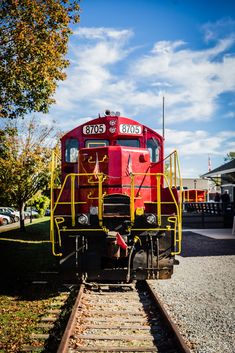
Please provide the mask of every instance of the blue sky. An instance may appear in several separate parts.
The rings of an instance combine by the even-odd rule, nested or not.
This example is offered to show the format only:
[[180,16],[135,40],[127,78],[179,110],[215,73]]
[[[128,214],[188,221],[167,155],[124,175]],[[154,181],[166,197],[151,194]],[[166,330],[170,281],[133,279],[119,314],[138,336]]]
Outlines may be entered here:
[[55,97],[57,102],[43,119],[49,121],[55,118],[62,130],[67,131],[89,119],[97,117],[98,113],[108,108],[147,125],[161,133],[162,125],[162,97],[165,96],[165,149],[167,153],[177,148],[180,158],[182,176],[195,178],[208,171],[208,156],[210,156],[213,169],[224,163],[224,158],[228,152],[235,151],[235,1],[223,0],[81,0],[81,22],[73,27],[74,33],[70,40],[68,57],[72,63],[67,71],[67,80],[59,84]]

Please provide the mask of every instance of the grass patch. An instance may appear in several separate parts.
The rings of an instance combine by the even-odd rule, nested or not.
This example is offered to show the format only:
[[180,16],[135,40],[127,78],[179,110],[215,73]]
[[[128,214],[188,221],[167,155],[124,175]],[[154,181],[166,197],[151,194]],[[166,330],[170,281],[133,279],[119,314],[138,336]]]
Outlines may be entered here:
[[0,260],[0,274],[9,274],[17,276],[15,277],[20,277],[24,274],[32,274],[41,271],[50,271],[58,267],[58,260],[51,254],[51,245],[49,241],[49,219],[45,217],[43,218],[34,220],[33,223],[27,223],[25,232],[20,231],[20,229],[12,229],[0,234],[0,251],[1,255]]
[[[0,295],[0,353],[18,353],[23,351],[23,346],[28,346],[37,347],[41,342],[31,338],[32,333],[39,333],[40,329],[38,329],[37,325],[42,316],[46,315],[48,309],[54,301],[63,295],[58,293],[58,287],[41,286],[39,287],[31,284],[26,286],[22,289],[18,288],[13,295]],[[49,350],[45,347],[49,346],[47,340],[44,344],[44,348],[41,349],[42,352],[52,352],[57,350]],[[44,333],[49,333],[48,329]],[[40,332],[44,332],[42,328]]]
[[0,328],[0,352],[20,352],[22,345],[26,344],[31,344],[30,335],[35,329],[36,324],[38,319],[43,312],[50,303],[51,299],[37,300],[33,301],[19,300],[17,296],[1,296],[0,309]]
[[[58,259],[52,255],[49,240],[49,217],[44,218],[36,219],[31,223],[26,224],[26,232],[22,232],[18,229],[9,230],[0,234],[0,274],[1,278],[0,297],[0,353],[16,352],[20,352],[23,345],[32,344],[30,335],[35,329],[38,321],[50,304],[58,294],[61,285],[53,281],[43,286],[32,284],[32,279],[37,279],[38,273],[42,271],[53,271],[58,270]],[[38,345],[34,341],[32,345]]]
[[41,217],[43,218],[33,219],[32,223],[27,222],[26,224],[25,222],[25,231],[21,231],[18,226],[18,228],[11,229],[7,229],[5,232],[1,232],[0,234],[0,238],[21,240],[48,240],[50,239],[49,230],[49,224],[50,220],[49,217]]

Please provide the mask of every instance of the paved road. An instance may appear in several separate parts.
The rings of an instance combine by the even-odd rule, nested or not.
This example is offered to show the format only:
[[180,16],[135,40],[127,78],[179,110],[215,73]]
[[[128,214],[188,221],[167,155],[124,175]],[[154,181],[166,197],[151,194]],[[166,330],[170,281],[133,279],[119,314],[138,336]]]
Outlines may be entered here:
[[209,229],[202,228],[204,229],[199,229],[193,228],[195,229],[184,229],[183,232],[190,232],[195,233],[215,239],[235,239],[235,234],[232,234],[232,229],[230,228]]
[[[1,233],[14,229],[18,229],[20,226],[20,222],[13,222],[15,223],[11,223],[7,225],[0,226],[0,233]],[[25,224],[27,224],[31,222],[29,221],[31,220],[27,219],[25,220]]]

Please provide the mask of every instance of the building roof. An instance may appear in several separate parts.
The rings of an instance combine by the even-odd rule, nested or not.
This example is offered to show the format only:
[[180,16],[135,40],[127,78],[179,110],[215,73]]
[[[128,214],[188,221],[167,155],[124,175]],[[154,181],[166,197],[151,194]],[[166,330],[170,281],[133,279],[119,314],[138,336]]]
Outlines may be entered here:
[[201,177],[203,178],[208,177],[212,177],[221,176],[221,175],[230,173],[235,172],[235,159],[234,159],[214,169],[209,172],[202,175]]

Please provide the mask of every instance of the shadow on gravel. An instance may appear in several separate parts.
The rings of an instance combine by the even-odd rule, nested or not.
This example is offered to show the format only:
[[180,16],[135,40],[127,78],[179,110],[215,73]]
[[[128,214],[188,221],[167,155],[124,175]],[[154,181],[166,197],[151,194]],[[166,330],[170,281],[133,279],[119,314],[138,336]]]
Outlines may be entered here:
[[198,233],[188,232],[184,232],[183,237],[181,257],[185,257],[208,256],[216,256],[231,255],[235,255],[235,239],[229,239],[221,240],[210,238],[209,237],[197,234]]

